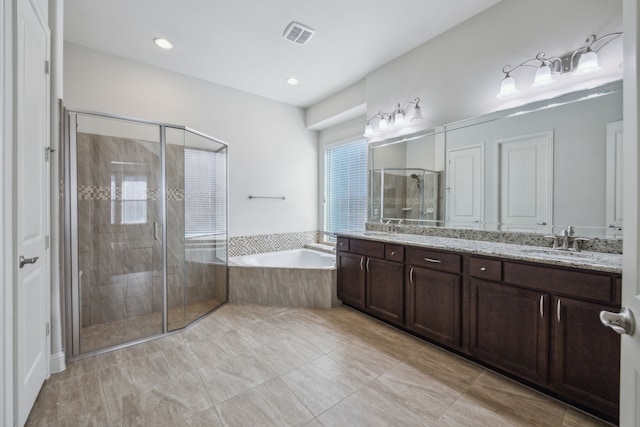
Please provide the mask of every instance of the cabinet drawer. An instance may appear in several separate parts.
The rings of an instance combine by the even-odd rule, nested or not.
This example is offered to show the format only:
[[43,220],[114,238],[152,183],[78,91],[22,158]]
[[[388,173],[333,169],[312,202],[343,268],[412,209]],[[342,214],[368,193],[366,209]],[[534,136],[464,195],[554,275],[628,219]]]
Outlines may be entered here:
[[406,262],[411,265],[455,273],[460,273],[461,269],[461,255],[452,254],[429,250],[414,248],[407,248],[406,253]]
[[339,237],[338,236],[336,245],[336,249],[342,251],[349,251],[349,238]]
[[537,266],[504,262],[504,281],[506,282],[552,293],[569,295],[573,297],[609,303],[616,303],[615,298],[617,293],[611,276],[601,275],[594,272],[573,271],[544,266]]
[[370,241],[364,240],[354,239],[350,239],[349,248],[350,252],[355,253],[362,255],[379,258],[384,258],[385,251],[383,242]]
[[499,260],[493,260],[484,258],[470,257],[470,263],[469,268],[471,276],[488,280],[499,281],[502,279],[502,262]]
[[385,245],[385,259],[400,262],[404,262],[404,247],[395,245]]

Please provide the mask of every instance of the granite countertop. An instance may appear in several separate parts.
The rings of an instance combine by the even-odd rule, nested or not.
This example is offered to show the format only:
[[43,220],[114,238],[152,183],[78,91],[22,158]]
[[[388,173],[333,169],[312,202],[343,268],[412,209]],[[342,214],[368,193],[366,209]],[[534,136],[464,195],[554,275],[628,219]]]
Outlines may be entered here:
[[406,234],[375,232],[368,232],[362,233],[339,233],[340,236],[408,245],[427,248],[447,250],[471,254],[493,256],[508,259],[527,261],[559,266],[571,267],[622,274],[622,254],[614,254],[584,251],[580,252],[561,250],[553,250],[549,247],[531,246],[473,240]]

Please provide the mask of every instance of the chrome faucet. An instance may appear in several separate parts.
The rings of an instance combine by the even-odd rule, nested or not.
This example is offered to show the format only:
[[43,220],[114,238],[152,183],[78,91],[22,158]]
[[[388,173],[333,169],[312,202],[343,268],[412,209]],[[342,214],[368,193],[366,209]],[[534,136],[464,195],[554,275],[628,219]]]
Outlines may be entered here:
[[562,244],[561,249],[566,250],[570,249],[569,248],[570,239],[572,239],[574,235],[574,230],[573,226],[569,225],[566,229],[563,229],[562,234]]

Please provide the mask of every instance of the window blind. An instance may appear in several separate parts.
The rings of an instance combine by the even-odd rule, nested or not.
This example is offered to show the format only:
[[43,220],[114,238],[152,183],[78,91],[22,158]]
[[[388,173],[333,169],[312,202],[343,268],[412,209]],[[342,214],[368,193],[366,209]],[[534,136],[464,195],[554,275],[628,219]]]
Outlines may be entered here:
[[185,148],[185,234],[189,236],[224,233],[226,229],[227,208],[226,203],[227,198],[226,191],[226,154],[222,152],[213,152],[199,149]]
[[359,140],[352,143],[326,148],[324,154],[325,182],[324,233],[357,232],[364,231],[366,219],[367,203],[366,183],[367,179],[367,145],[366,140]]

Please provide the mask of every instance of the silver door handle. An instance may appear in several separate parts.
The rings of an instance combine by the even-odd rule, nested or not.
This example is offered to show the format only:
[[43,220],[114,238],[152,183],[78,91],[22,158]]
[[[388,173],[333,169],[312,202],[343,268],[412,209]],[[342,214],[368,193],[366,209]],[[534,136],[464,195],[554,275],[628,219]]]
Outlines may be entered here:
[[431,263],[441,263],[442,261],[437,259],[429,258],[425,257],[424,260]]
[[21,255],[19,258],[19,264],[20,268],[23,268],[25,264],[35,264],[39,258],[40,257],[26,258]]
[[632,313],[627,307],[622,307],[619,314],[606,311],[601,311],[599,316],[602,324],[613,329],[617,333],[621,335],[627,334],[632,335],[635,328],[635,321]]
[[410,269],[410,281],[413,285],[413,277],[414,269],[412,266]]
[[364,271],[364,257],[361,257],[360,264],[361,271]]
[[539,301],[539,309],[541,318],[544,318],[544,297],[545,296],[541,295]]
[[155,240],[160,240],[160,230],[158,222],[154,222],[154,236]]

